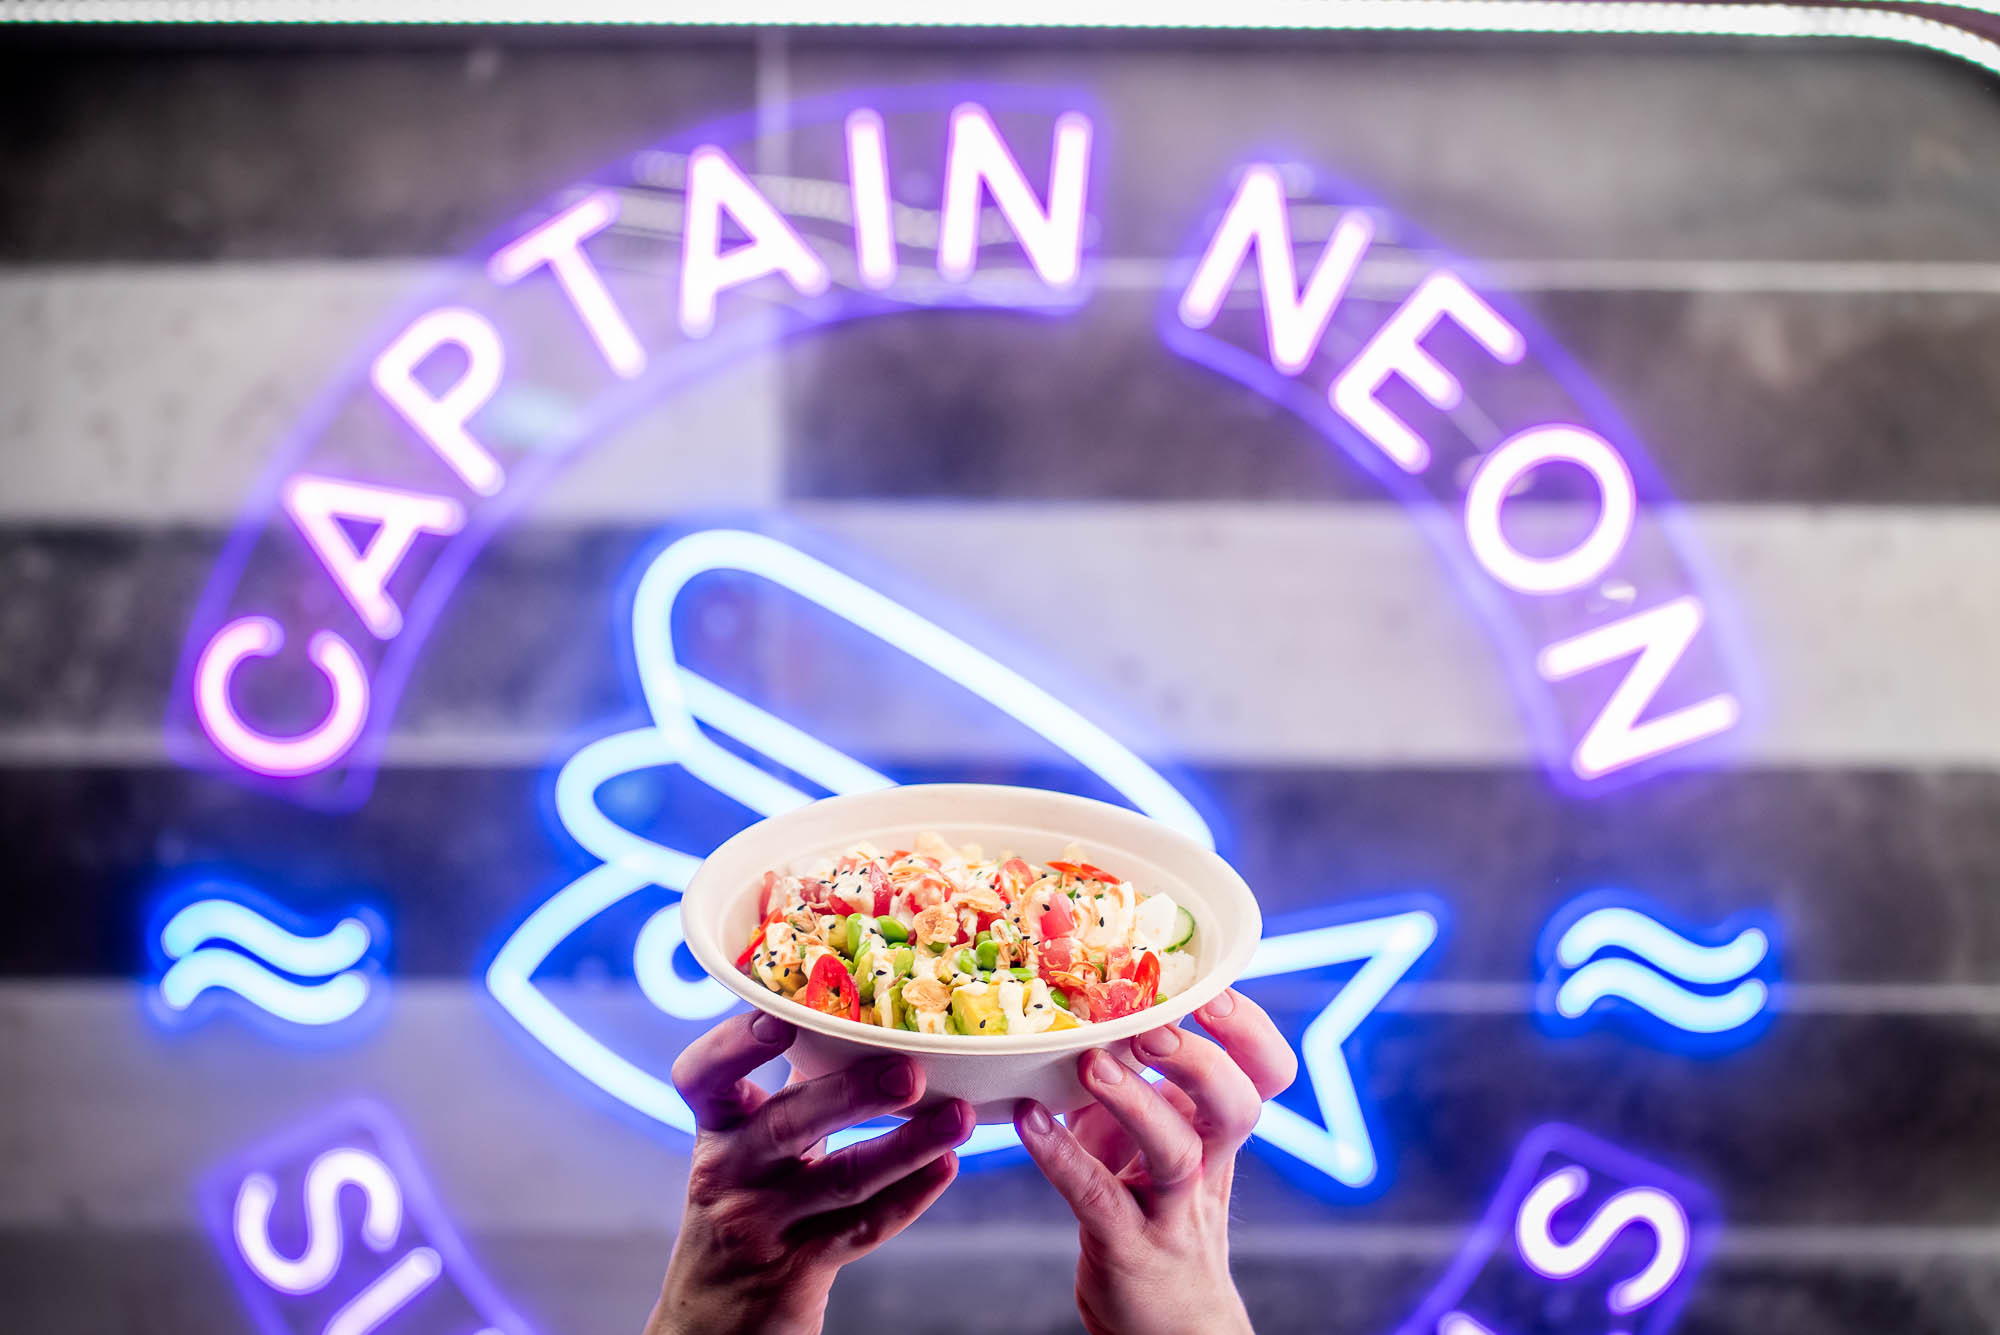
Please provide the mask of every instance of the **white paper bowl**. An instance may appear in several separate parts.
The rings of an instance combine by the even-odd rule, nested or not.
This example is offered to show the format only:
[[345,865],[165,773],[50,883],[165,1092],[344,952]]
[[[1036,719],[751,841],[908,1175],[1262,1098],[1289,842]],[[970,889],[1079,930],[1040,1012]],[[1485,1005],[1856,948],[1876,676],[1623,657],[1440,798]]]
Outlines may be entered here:
[[[1092,1101],[1076,1079],[1077,1054],[1093,1046],[1127,1054],[1131,1036],[1177,1020],[1222,992],[1247,964],[1261,936],[1261,914],[1250,888],[1222,858],[1160,823],[1122,807],[1050,791],[993,785],[915,785],[831,798],[762,821],[731,838],[705,860],[684,891],[682,924],[689,949],[707,973],[750,1003],[796,1026],[801,1031],[786,1055],[801,1074],[814,1077],[890,1051],[908,1053],[926,1070],[926,1104],[956,1097],[972,1103],[981,1122],[1010,1121],[1016,1100],[1033,1097],[1060,1114]],[[977,843],[990,855],[1002,849],[1040,863],[1060,856],[1065,845],[1080,843],[1085,858],[1131,881],[1144,893],[1167,892],[1191,913],[1197,925],[1194,947],[1199,972],[1190,987],[1140,1014],[1059,1032],[984,1037],[921,1035],[831,1017],[771,991],[733,966],[758,923],[758,899],[763,873],[821,855],[833,856],[864,840],[884,849],[907,848],[926,830],[954,844]]]

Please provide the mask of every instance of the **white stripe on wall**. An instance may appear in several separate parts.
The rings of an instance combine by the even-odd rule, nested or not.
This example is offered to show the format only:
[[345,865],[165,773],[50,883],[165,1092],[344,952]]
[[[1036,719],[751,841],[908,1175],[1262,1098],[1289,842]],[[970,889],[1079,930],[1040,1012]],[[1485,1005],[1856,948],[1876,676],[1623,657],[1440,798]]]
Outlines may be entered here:
[[[958,609],[950,624],[1146,751],[1200,763],[1375,767],[1507,765],[1531,759],[1493,648],[1428,542],[1392,505],[1140,504],[1072,506],[819,503],[791,512],[840,549],[906,575],[929,594],[925,610]],[[1741,763],[1776,767],[2000,767],[2000,710],[1993,706],[1992,664],[2000,661],[2000,606],[1986,577],[2000,566],[2000,510],[1704,506],[1686,515],[1745,629],[1764,700],[1744,731]],[[890,759],[1022,755],[1027,738],[995,712],[956,719],[948,729],[894,697],[853,693],[834,720],[797,715],[833,742]],[[495,730],[489,701],[472,701],[461,725],[448,698],[401,718],[388,763],[409,766],[543,765],[588,717]],[[0,765],[155,764],[165,755],[157,730],[120,725],[101,730],[0,731]],[[614,588],[577,589],[613,617]],[[541,652],[604,652],[594,645]]]
[[[331,261],[192,265],[47,267],[0,272],[0,521],[228,524],[319,394],[396,331],[387,324],[443,266],[420,262]],[[657,413],[596,447],[614,466],[570,471],[536,501],[539,514],[582,521],[656,518],[671,506],[736,508],[764,504],[778,494],[782,462],[781,395],[775,358],[753,358],[676,396],[672,413]]]
[[[441,266],[420,261],[291,261],[264,263],[56,266],[0,270],[0,522],[55,521],[224,524],[228,522],[314,398],[388,331],[383,325]],[[777,359],[764,357],[676,396],[673,412],[656,414],[594,452],[619,465],[572,471],[536,504],[539,514],[578,522],[652,520],[689,508],[756,506],[777,496],[782,460],[782,394]],[[1894,293],[2000,295],[2000,264],[1872,261],[1502,260],[1480,262],[1481,281],[1521,291],[1674,291],[1708,293]],[[1098,263],[1092,280],[1109,291],[1157,291],[1173,272],[1163,259],[1112,259]],[[1389,254],[1368,266],[1367,283],[1399,292],[1418,274],[1409,261]]]
[[[1060,680],[1092,684],[1169,754],[1216,762],[1360,766],[1494,764],[1521,761],[1529,753],[1493,649],[1423,535],[1394,507],[1231,505],[923,507],[851,504],[802,510],[816,526],[972,610],[1025,669],[1046,661]],[[2000,607],[1984,574],[2000,567],[2000,513],[1987,510],[1690,506],[1689,524],[1744,625],[1765,698],[1743,737],[1745,764],[1915,767],[2000,765],[2000,709],[1993,708],[1991,665],[2000,661]],[[936,750],[924,721],[890,705],[878,714],[851,716],[869,744],[896,756]]]

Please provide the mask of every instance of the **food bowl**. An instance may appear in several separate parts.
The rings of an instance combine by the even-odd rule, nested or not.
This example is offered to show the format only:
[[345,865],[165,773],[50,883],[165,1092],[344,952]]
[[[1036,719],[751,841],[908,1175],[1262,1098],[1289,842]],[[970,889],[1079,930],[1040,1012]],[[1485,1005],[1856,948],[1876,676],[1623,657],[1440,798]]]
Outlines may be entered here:
[[[908,1054],[926,1071],[925,1105],[952,1098],[966,1099],[983,1122],[1010,1121],[1016,1101],[1030,1097],[1062,1114],[1092,1101],[1076,1078],[1077,1055],[1095,1046],[1128,1058],[1130,1037],[1178,1020],[1222,992],[1248,964],[1261,934],[1261,915],[1252,891],[1225,860],[1183,835],[1132,810],[1066,794],[1006,785],[910,785],[831,798],[767,819],[729,839],[704,861],[684,891],[682,925],[689,948],[706,972],[745,1000],[797,1027],[799,1036],[786,1055],[802,1076],[818,1076],[892,1051]],[[909,847],[927,830],[956,845],[976,843],[990,853],[1004,850],[1040,863],[1060,857],[1066,845],[1079,844],[1086,860],[1105,866],[1146,893],[1167,892],[1195,917],[1196,978],[1185,990],[1138,1014],[1063,1031],[997,1036],[926,1035],[829,1016],[766,988],[733,966],[759,922],[758,900],[763,874],[815,857],[836,856],[863,840],[883,849]]]

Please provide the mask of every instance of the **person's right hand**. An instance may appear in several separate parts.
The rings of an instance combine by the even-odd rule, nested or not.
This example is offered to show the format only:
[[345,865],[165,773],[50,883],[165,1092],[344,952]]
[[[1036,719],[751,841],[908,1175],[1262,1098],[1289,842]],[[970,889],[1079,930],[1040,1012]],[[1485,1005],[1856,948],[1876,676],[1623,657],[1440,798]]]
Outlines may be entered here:
[[1031,1158],[1070,1205],[1079,1223],[1080,1251],[1075,1297],[1090,1335],[1250,1335],[1250,1321],[1229,1273],[1229,1208],[1235,1156],[1258,1122],[1263,1102],[1289,1085],[1296,1073],[1296,1055],[1260,1007],[1232,989],[1193,1012],[1212,1040],[1170,1024],[1135,1037],[1130,1045],[1138,1058],[1166,1078],[1155,1086],[1102,1050],[1087,1050],[1079,1060],[1079,1078],[1097,1101],[1069,1117],[1067,1128],[1054,1122],[1046,1108],[1030,1099],[1018,1105],[1015,1122]]
[[956,1099],[926,1111],[892,1131],[827,1155],[822,1143],[828,1134],[912,1105],[925,1092],[922,1068],[904,1056],[872,1061],[768,1094],[746,1077],[789,1047],[797,1031],[775,1017],[760,1012],[728,1018],[684,1050],[673,1067],[673,1080],[698,1124],[686,1208],[658,1303],[645,1335],[732,1335],[737,1332],[818,1332],[830,1286],[839,1267],[871,1251],[917,1218],[947,1187],[957,1172],[956,1146],[970,1136],[975,1120],[970,1105]]

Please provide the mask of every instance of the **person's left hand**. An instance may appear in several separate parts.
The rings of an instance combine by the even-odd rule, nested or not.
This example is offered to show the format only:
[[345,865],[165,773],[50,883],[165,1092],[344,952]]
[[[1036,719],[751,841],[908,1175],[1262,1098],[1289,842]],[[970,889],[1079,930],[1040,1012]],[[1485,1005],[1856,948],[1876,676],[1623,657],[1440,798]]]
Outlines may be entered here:
[[1231,989],[1194,1013],[1214,1041],[1170,1025],[1132,1039],[1134,1055],[1167,1078],[1156,1087],[1100,1049],[1081,1054],[1079,1076],[1097,1102],[1070,1116],[1066,1130],[1038,1102],[1022,1101],[1015,1123],[1033,1160],[1074,1210],[1082,1243],[1075,1290],[1080,1313],[1091,1335],[1247,1335],[1252,1326],[1228,1271],[1229,1200],[1236,1154],[1258,1121],[1263,1101],[1289,1086],[1296,1073],[1296,1055],[1259,1006]]
[[674,1065],[674,1082],[698,1121],[685,1213],[647,1335],[806,1335],[820,1330],[828,1293],[838,1269],[900,1232],[936,1200],[957,1173],[954,1147],[969,1137],[975,1122],[970,1104],[955,1099],[932,1107],[892,1131],[829,1154],[822,1147],[827,1134],[915,1104],[924,1095],[924,1070],[907,1056],[892,1054],[768,1094],[746,1077],[789,1047],[797,1031],[774,1016],[756,1011],[727,1019],[685,1049]]

